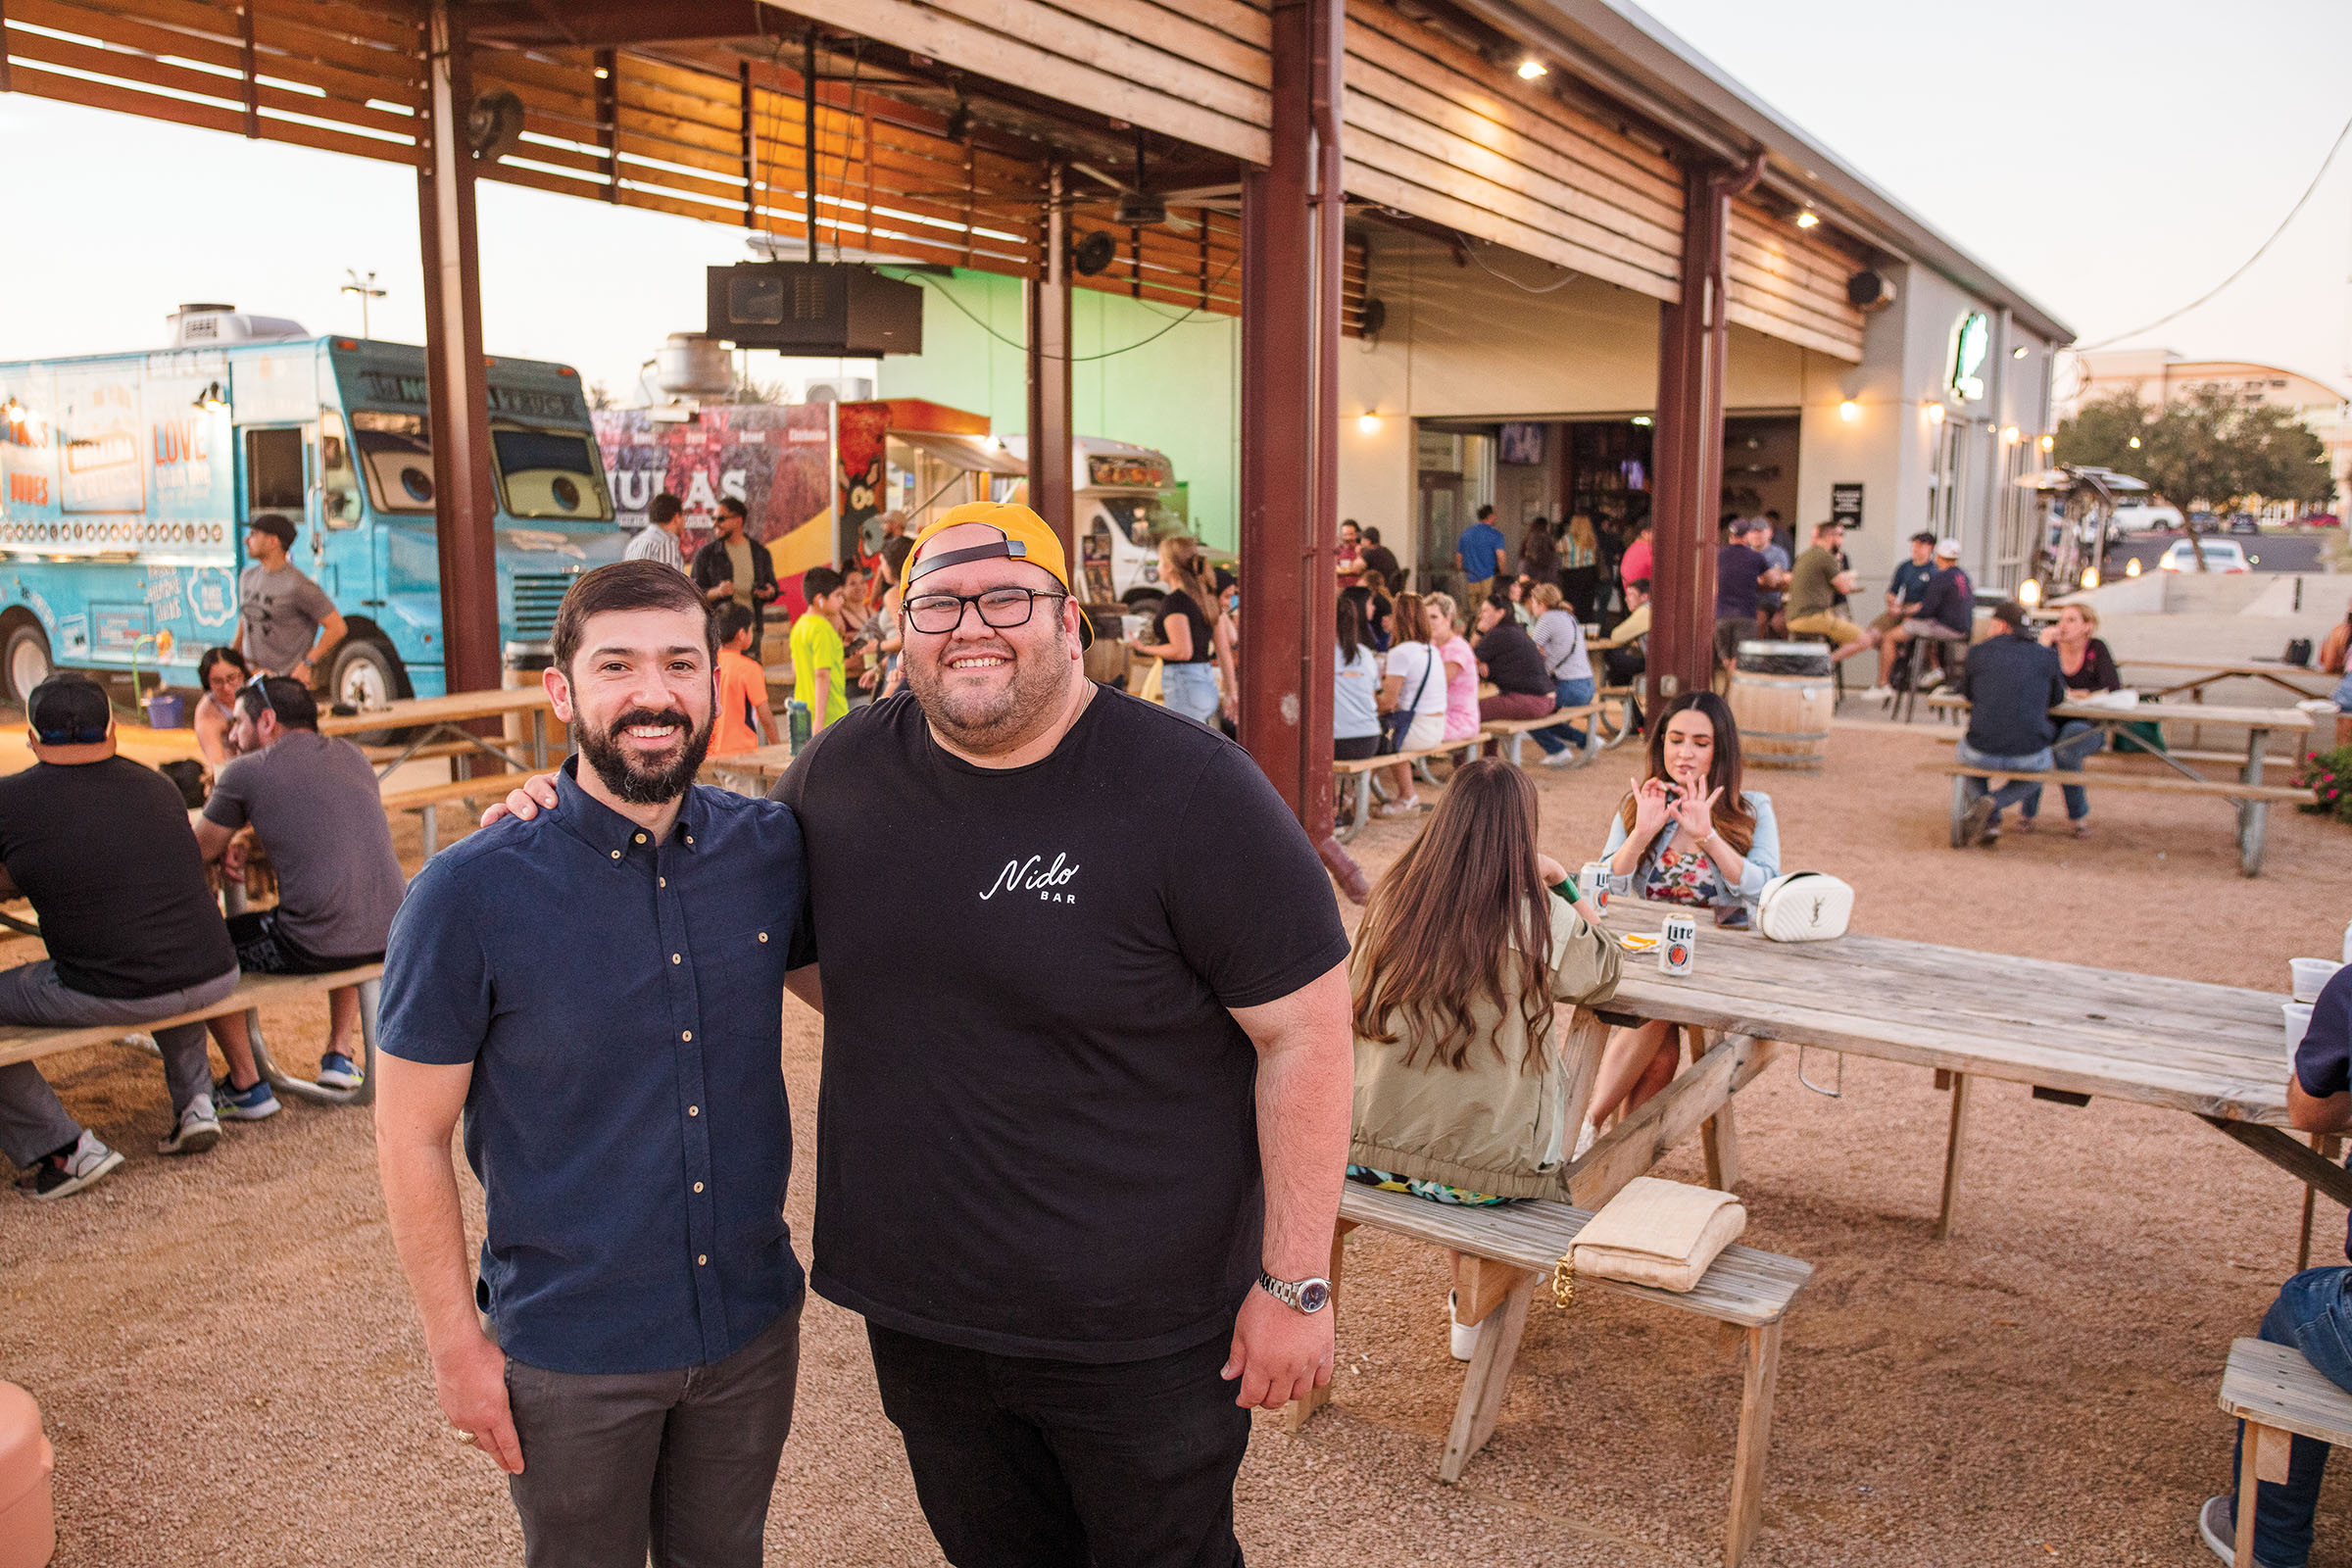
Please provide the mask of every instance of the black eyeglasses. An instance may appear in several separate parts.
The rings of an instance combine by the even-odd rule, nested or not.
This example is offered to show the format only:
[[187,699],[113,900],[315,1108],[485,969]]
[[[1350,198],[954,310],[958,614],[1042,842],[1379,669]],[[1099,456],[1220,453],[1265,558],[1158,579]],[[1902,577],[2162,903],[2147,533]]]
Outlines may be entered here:
[[965,605],[976,606],[983,625],[997,629],[1009,629],[1025,624],[1032,616],[1034,601],[1041,599],[1062,600],[1070,597],[1067,593],[1004,586],[973,595],[925,594],[906,600],[904,607],[909,625],[916,631],[935,635],[955,632],[963,621]]

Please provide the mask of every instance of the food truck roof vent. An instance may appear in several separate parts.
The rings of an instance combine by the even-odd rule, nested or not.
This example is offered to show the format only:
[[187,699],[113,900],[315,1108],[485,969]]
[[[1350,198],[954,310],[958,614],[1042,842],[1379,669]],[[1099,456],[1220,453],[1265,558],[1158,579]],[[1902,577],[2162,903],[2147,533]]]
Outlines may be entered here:
[[218,303],[183,303],[169,318],[172,348],[310,337],[308,330],[296,320],[238,312],[233,305]]

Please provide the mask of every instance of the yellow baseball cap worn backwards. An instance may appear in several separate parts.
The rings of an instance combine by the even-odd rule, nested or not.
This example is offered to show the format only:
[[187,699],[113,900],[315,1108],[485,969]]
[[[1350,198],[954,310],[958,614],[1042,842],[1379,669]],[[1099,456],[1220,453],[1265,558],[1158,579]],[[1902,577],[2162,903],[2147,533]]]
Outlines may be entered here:
[[[905,593],[911,598],[917,580],[930,572],[951,565],[991,559],[1008,559],[1039,566],[1053,575],[1066,592],[1071,588],[1061,542],[1039,514],[1023,505],[978,502],[959,505],[941,514],[917,534],[908,556]],[[926,554],[927,547],[942,531],[973,523],[999,532],[999,541]],[[1091,646],[1093,639],[1091,619],[1082,610],[1080,620],[1081,647]]]

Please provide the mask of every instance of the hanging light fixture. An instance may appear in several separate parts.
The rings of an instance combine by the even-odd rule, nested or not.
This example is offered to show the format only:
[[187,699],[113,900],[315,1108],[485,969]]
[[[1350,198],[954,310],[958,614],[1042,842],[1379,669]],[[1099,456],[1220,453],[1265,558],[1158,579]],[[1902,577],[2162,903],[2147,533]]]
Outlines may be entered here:
[[2039,605],[2041,597],[2041,588],[2037,579],[2028,578],[2020,584],[2018,591],[2019,602],[2030,610]]
[[1536,58],[1530,56],[1522,60],[1517,68],[1517,74],[1522,79],[1531,80],[1541,78],[1548,74],[1548,68]]
[[2125,575],[2129,578],[2134,578],[2141,574],[2142,564],[2136,557],[2128,562]]
[[1795,223],[1801,229],[1810,229],[1818,225],[1821,220],[1817,215],[1809,210],[1800,210],[1795,219]]
[[1843,421],[1850,423],[1858,421],[1862,412],[1859,403],[1852,399],[1845,399],[1838,404],[1838,415]]
[[1360,433],[1367,435],[1376,434],[1380,428],[1381,417],[1375,411],[1368,411],[1359,416],[1357,425]]

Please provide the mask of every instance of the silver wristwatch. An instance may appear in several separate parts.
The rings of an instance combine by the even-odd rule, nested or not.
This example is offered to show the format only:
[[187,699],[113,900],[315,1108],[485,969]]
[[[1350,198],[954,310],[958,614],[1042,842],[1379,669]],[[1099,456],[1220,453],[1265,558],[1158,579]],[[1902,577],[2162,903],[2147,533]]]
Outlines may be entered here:
[[1331,1284],[1326,1278],[1316,1277],[1295,1282],[1276,1279],[1261,1269],[1258,1286],[1283,1304],[1302,1313],[1312,1314],[1324,1309],[1331,1300]]

